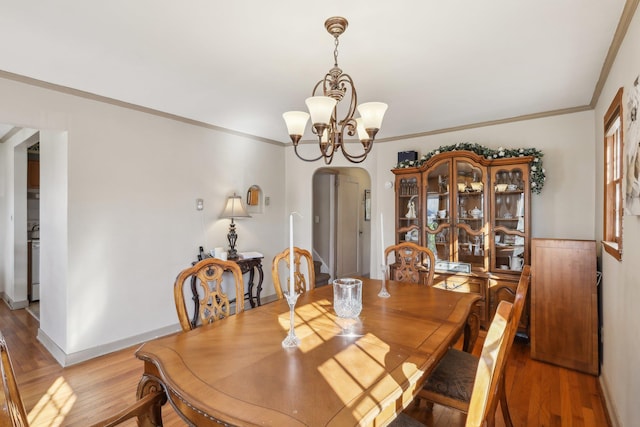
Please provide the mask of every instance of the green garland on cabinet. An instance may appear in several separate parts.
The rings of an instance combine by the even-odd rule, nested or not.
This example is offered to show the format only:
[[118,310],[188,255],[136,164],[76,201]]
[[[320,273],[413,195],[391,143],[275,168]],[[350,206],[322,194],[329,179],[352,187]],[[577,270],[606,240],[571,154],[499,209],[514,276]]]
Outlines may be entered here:
[[471,143],[465,142],[442,146],[423,155],[417,161],[404,161],[397,164],[396,168],[402,168],[419,167],[433,156],[444,152],[455,151],[470,151],[489,159],[506,158],[530,156],[534,157],[532,164],[530,166],[530,179],[532,192],[539,195],[545,183],[545,170],[542,163],[543,152],[534,148],[506,149],[500,146],[497,150],[485,147],[476,143]]

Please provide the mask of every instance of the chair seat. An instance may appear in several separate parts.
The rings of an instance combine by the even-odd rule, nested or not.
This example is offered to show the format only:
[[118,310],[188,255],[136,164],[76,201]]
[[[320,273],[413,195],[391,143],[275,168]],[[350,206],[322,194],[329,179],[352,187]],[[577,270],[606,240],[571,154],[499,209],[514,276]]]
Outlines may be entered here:
[[418,396],[434,402],[440,402],[444,397],[447,401],[447,404],[465,412],[468,410],[468,406],[470,401],[477,369],[478,365],[478,357],[466,352],[455,349],[449,349],[434,370],[429,376]]

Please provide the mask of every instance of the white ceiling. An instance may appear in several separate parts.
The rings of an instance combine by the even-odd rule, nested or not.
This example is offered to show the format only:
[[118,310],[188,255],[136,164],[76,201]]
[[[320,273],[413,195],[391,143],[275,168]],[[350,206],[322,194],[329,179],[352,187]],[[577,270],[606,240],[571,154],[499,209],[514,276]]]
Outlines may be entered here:
[[378,138],[391,138],[484,122],[589,105],[626,1],[622,0],[475,0],[413,0],[381,1],[365,0],[308,2],[297,0],[135,0],[86,1],[82,0],[38,1],[0,0],[0,70],[154,109],[236,131],[281,142],[290,142],[280,113],[294,109],[305,109],[304,101],[317,81],[333,66],[333,38],[324,30],[324,19],[336,15],[347,17],[350,26],[340,39],[339,66],[355,80],[360,102],[383,101],[390,105]]

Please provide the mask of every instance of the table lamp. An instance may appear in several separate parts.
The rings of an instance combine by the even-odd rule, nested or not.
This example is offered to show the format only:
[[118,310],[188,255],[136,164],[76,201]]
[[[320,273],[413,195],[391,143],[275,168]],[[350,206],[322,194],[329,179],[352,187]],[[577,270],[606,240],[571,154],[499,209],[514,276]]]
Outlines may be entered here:
[[223,212],[220,217],[223,218],[230,218],[231,222],[229,227],[229,231],[227,236],[230,248],[228,254],[228,259],[236,259],[238,256],[235,246],[237,238],[235,227],[234,219],[239,218],[250,217],[243,204],[240,196],[235,193],[229,197]]

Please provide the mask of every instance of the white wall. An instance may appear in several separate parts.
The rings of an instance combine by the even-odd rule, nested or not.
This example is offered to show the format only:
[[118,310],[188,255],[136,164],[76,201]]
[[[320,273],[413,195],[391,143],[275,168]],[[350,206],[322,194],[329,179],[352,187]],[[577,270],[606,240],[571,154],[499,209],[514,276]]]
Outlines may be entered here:
[[[602,250],[602,269],[603,273],[602,294],[603,320],[603,363],[601,371],[601,384],[605,392],[610,413],[616,426],[636,426],[639,422],[637,403],[640,392],[640,313],[637,306],[640,299],[640,277],[637,264],[640,259],[640,216],[623,216],[623,253],[621,263]],[[633,82],[640,73],[640,12],[636,11],[595,109],[596,137],[596,189],[597,214],[596,227],[598,240],[602,239],[603,218],[604,142],[603,117],[618,89],[624,87],[623,109],[626,108],[626,96],[631,90]],[[627,112],[624,112],[623,120],[627,118]]]
[[[265,256],[265,281],[262,297],[274,294],[269,271],[272,258],[286,243],[283,147],[236,135],[195,126],[126,108],[66,94],[7,79],[0,79],[0,122],[42,130],[46,136],[41,150],[41,315],[40,336],[62,363],[79,360],[171,330],[178,330],[172,288],[176,274],[195,260],[198,246],[227,246],[226,237],[229,221],[218,219],[226,198],[235,191],[243,196],[251,184],[258,184],[272,201],[261,214],[237,222],[238,251],[261,251]],[[0,162],[5,165],[0,192],[6,202],[13,198],[13,163],[2,149]],[[13,237],[8,235],[7,218],[4,214],[1,248],[13,248]],[[11,274],[3,256],[2,274],[4,290]],[[204,198],[204,210],[201,214],[195,207],[196,198]]]

